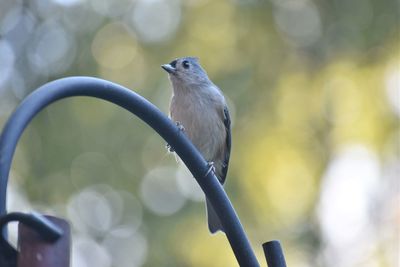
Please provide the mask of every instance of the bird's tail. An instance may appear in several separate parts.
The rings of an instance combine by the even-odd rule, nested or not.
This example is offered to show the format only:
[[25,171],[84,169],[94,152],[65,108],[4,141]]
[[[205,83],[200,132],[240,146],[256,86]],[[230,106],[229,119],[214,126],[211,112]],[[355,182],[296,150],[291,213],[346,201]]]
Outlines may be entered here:
[[217,232],[217,231],[221,231],[224,232],[224,230],[219,218],[211,204],[207,199],[206,202],[206,206],[208,223],[209,231],[213,234]]

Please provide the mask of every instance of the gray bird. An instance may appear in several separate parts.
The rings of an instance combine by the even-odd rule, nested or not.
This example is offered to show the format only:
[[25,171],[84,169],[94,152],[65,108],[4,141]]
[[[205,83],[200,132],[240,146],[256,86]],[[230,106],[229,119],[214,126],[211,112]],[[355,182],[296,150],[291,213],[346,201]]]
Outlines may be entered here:
[[[224,96],[220,90],[209,78],[205,70],[200,66],[198,58],[192,57],[177,58],[170,63],[162,65],[163,69],[168,72],[173,89],[173,93],[170,105],[170,116],[185,133],[207,161],[210,166],[209,172],[214,170],[221,184],[224,184],[227,174],[230,155],[231,141],[230,117]],[[207,199],[206,204],[209,230],[212,234],[223,229],[218,216]]]

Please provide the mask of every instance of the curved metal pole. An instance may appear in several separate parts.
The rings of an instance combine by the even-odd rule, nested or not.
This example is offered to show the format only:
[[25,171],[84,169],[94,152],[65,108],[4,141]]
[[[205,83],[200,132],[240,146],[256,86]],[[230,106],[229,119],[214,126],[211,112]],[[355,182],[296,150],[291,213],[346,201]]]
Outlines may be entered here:
[[240,266],[260,266],[247,238],[237,215],[220,183],[212,172],[207,173],[208,167],[206,161],[189,140],[176,126],[176,125],[155,106],[144,98],[128,89],[109,81],[88,77],[71,77],[61,79],[45,84],[30,94],[18,107],[7,122],[0,137],[0,217],[6,213],[6,191],[11,164],[17,143],[25,128],[34,116],[44,108],[50,104],[61,99],[74,96],[90,96],[109,101],[133,113],[155,130],[176,152],[191,172],[197,181],[219,216],[227,237]]

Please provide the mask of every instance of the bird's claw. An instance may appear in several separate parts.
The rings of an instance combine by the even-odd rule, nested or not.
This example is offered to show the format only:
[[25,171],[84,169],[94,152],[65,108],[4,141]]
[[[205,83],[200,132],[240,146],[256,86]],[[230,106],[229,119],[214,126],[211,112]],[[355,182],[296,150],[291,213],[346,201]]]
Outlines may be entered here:
[[205,175],[205,176],[209,176],[207,175],[211,172],[215,173],[215,169],[214,162],[210,161],[208,162],[207,163],[208,169]]
[[172,153],[176,151],[171,147],[171,145],[170,144],[166,144],[166,148],[168,151],[168,152]]
[[[178,121],[175,122],[175,123],[178,128],[180,132],[184,132],[185,130],[184,126]],[[167,148],[168,152],[172,153],[176,151],[171,147],[171,145],[167,143],[166,146],[166,150]]]
[[175,123],[178,128],[181,132],[185,132],[185,129],[182,123],[178,121],[175,122]]

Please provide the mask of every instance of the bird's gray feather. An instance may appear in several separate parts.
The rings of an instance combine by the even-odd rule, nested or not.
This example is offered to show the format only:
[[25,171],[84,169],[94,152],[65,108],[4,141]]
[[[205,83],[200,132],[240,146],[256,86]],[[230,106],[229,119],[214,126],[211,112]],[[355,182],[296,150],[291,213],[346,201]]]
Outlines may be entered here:
[[[197,58],[187,57],[174,60],[169,64],[163,65],[169,75],[173,88],[173,94],[170,106],[170,113],[171,119],[182,124],[185,130],[185,133],[207,161],[214,163],[215,173],[222,185],[225,182],[227,174],[231,148],[231,122],[225,99],[218,87],[211,82],[203,68],[200,65]],[[207,209],[209,229],[212,234],[219,230],[223,230],[222,226],[218,217],[208,200],[207,201]],[[184,66],[184,61],[190,65],[187,69]]]
[[221,171],[221,175],[220,179],[222,184],[225,182],[228,170],[229,161],[230,157],[231,145],[231,121],[228,109],[225,105],[224,110],[224,123],[226,131],[226,144],[224,156],[223,166]]

